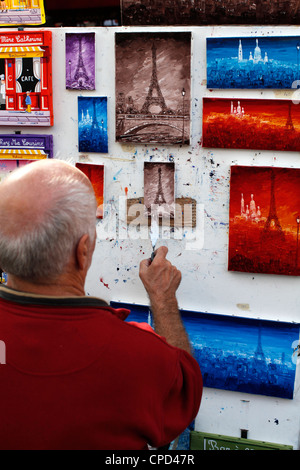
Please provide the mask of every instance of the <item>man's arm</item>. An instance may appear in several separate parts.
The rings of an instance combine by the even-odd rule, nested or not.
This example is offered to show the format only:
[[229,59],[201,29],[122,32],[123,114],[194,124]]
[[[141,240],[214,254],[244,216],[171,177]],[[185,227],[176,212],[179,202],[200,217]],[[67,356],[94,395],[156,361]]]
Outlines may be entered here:
[[158,335],[163,336],[170,345],[180,348],[191,354],[191,349],[189,339],[182,322],[176,297],[176,293],[181,281],[181,272],[167,260],[166,257],[168,250],[166,247],[160,247],[157,251],[154,259],[152,263],[149,259],[142,261],[140,265],[140,277],[149,296],[154,320],[155,330]]

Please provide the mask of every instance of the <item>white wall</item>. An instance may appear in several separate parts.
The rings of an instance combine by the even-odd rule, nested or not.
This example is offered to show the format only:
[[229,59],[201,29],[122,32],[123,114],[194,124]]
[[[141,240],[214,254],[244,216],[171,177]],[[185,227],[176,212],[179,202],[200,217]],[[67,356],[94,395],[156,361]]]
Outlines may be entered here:
[[[74,162],[81,160],[105,165],[105,198],[122,231],[126,226],[124,222],[124,213],[119,206],[119,199],[128,187],[128,198],[143,196],[143,165],[145,161],[174,161],[176,170],[176,197],[194,197],[199,205],[199,249],[187,249],[187,236],[191,235],[191,231],[187,232],[182,240],[164,240],[169,249],[169,258],[183,272],[183,279],[178,294],[180,308],[222,314],[294,322],[299,322],[300,291],[300,279],[295,277],[227,272],[229,205],[229,177],[231,164],[300,168],[299,152],[282,152],[237,150],[205,149],[201,147],[202,127],[202,98],[216,96],[220,97],[269,98],[295,98],[296,90],[229,90],[209,92],[206,88],[206,37],[228,37],[300,35],[300,27],[229,27],[122,28],[90,28],[84,31],[96,31],[96,92],[79,92],[65,90],[65,32],[76,32],[75,28],[53,29],[53,56],[54,128],[45,130],[54,136],[54,157]],[[114,33],[121,31],[192,31],[192,135],[190,147],[154,147],[150,145],[123,145],[115,143],[115,92]],[[249,429],[248,438],[293,445],[298,450],[300,393],[298,372],[294,400],[285,400],[205,388],[201,409],[196,420],[196,430],[240,437],[240,429]],[[120,239],[106,233],[105,238],[97,241],[95,257],[87,279],[87,293],[109,300],[146,304],[148,300],[138,276],[139,262],[151,252],[151,240]],[[80,95],[108,96],[109,136],[109,155],[94,154],[82,155],[78,154],[77,109],[77,99]],[[200,243],[203,228],[204,243]],[[44,129],[32,132],[46,133]],[[11,131],[5,127],[4,133]]]

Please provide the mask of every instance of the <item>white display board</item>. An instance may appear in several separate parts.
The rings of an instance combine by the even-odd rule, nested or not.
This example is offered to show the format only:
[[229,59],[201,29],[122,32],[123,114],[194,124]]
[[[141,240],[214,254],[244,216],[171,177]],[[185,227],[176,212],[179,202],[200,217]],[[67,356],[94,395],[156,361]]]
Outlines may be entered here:
[[[246,165],[300,168],[300,154],[296,152],[207,149],[202,147],[202,97],[253,98],[296,98],[297,90],[207,90],[206,85],[206,37],[243,37],[300,35],[300,27],[219,26],[215,27],[133,28],[86,28],[84,32],[96,32],[96,91],[71,91],[65,89],[65,33],[83,31],[78,28],[53,29],[53,63],[54,127],[31,132],[54,134],[54,157],[74,163],[78,161],[105,164],[105,195],[106,211],[104,220],[98,222],[98,237],[94,259],[86,283],[86,293],[106,299],[147,305],[148,300],[139,277],[139,262],[151,254],[152,246],[147,233],[138,234],[135,228],[127,229],[125,208],[126,198],[143,197],[143,162],[175,162],[175,198],[188,197],[197,200],[197,230],[187,229],[181,233],[166,233],[158,245],[165,244],[169,249],[169,259],[181,270],[183,275],[178,297],[180,307],[187,310],[288,322],[300,322],[300,279],[296,277],[228,272],[227,268],[228,246],[230,165]],[[175,146],[164,147],[115,143],[115,49],[114,36],[116,32],[161,31],[192,31],[192,61],[191,146]],[[248,429],[248,438],[292,445],[298,449],[300,392],[297,374],[294,400],[285,400],[205,388],[201,409],[196,420],[196,430],[239,437],[242,429]],[[78,123],[77,96],[107,96],[108,103],[109,154],[79,154],[78,149]],[[6,126],[5,133],[10,131]]]

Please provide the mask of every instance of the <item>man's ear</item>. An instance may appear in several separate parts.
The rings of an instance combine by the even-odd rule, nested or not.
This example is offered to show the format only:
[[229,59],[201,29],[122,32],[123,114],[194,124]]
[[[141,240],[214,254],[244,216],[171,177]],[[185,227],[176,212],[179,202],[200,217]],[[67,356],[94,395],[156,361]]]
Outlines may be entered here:
[[77,245],[76,252],[76,258],[78,266],[81,270],[83,270],[88,269],[90,262],[90,250],[91,252],[90,243],[90,239],[88,234],[86,234],[82,236]]

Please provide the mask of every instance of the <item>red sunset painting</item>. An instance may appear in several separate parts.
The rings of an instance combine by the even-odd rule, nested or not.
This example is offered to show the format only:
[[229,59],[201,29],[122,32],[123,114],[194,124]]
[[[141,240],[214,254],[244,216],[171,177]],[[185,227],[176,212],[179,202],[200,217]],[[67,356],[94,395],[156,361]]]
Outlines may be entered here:
[[84,173],[88,177],[92,184],[95,194],[97,202],[97,209],[96,218],[103,218],[103,214],[104,192],[104,165],[89,164],[81,163],[76,163],[76,167]]
[[300,151],[300,105],[297,101],[285,100],[243,99],[231,99],[203,98],[203,146],[210,148],[219,148],[242,149],[265,150]]
[[231,170],[230,197],[229,248],[229,262],[228,267],[229,271],[290,275],[300,276],[300,242],[299,238],[300,216],[300,169],[294,169],[266,167],[232,166]]

